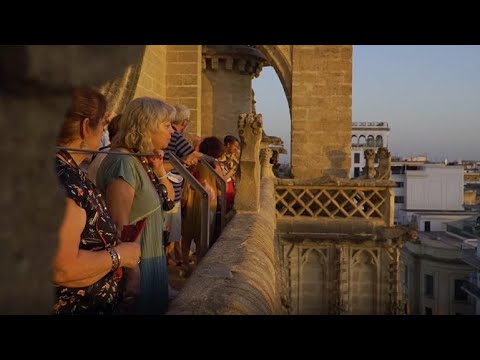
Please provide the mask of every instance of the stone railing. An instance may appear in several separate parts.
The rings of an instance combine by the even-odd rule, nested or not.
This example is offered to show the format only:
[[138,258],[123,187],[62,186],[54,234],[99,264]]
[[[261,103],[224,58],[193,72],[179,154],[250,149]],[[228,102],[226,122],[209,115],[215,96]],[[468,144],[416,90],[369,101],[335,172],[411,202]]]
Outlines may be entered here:
[[387,180],[337,180],[336,184],[331,183],[319,184],[302,184],[296,183],[291,180],[279,180],[275,188],[275,206],[278,219],[287,218],[319,218],[342,219],[359,219],[372,221],[382,225],[389,226],[393,225],[394,198],[393,183]]
[[346,218],[360,217],[365,219],[376,218],[384,219],[384,213],[383,209],[386,199],[385,192],[386,188],[342,188],[324,187],[276,186],[276,207],[278,216],[297,216],[328,217],[333,218],[337,217]]
[[274,186],[272,178],[264,177],[261,182],[260,201],[260,212],[251,212],[237,213],[224,230],[222,234],[201,262],[180,293],[170,306],[168,315],[253,315],[284,314],[281,301],[280,258],[278,244],[274,241],[276,225],[274,203]]

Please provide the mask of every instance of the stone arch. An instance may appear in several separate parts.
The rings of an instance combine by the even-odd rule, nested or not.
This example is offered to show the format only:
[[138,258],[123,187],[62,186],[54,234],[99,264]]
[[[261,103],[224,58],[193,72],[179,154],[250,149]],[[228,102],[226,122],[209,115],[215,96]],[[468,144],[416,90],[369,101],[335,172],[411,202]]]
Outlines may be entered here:
[[358,145],[361,146],[366,146],[366,137],[364,135],[360,135],[358,139]]
[[300,303],[299,314],[328,314],[328,296],[327,287],[328,279],[327,258],[323,249],[313,248],[307,250],[303,253],[301,266],[300,297]]
[[381,135],[377,135],[375,143],[376,143],[376,147],[383,147],[383,137]]
[[367,146],[370,147],[374,147],[375,145],[375,140],[373,135],[368,135],[367,140]]
[[268,61],[270,65],[274,68],[281,82],[285,92],[289,106],[290,114],[292,110],[292,45],[256,45],[256,48],[261,51]]
[[[289,105],[291,124],[291,167],[293,176],[298,179],[306,179],[330,175],[347,179],[351,164],[351,138],[352,46],[314,45],[237,45],[241,47],[253,47],[276,72],[281,83]],[[237,118],[239,113],[247,112],[252,110],[238,112],[237,108],[252,109],[251,102],[248,107],[243,104],[246,95],[245,90],[234,104],[228,97],[224,103],[232,103],[228,112],[221,109],[222,116],[211,116],[223,101],[209,101],[202,86],[201,110],[202,114],[202,133],[221,133],[227,131],[235,133],[232,120]],[[209,71],[218,68],[232,70],[232,61],[226,56],[225,60],[207,53],[202,66]],[[230,128],[222,127],[207,129],[206,124],[228,124]],[[308,160],[313,150],[317,152],[317,160],[314,165]],[[219,97],[225,97],[226,92],[214,86],[214,90]],[[239,90],[231,80],[229,87],[222,85],[225,90]],[[335,136],[322,135],[335,132]],[[259,61],[255,60],[255,67],[259,66]],[[252,75],[259,75],[254,71]],[[249,81],[243,81],[244,85]],[[318,136],[322,137],[320,142]]]
[[359,141],[357,136],[356,135],[352,135],[352,144],[353,146],[357,146],[358,145],[358,141]]
[[[378,263],[378,255],[376,252],[369,249],[362,249],[355,252],[354,253],[352,257],[352,265],[354,265],[360,263],[365,260],[366,260],[365,255],[367,255],[367,256],[373,265],[377,265]],[[362,254],[365,253],[367,254]]]
[[350,283],[350,314],[358,314],[369,315],[377,313],[377,295],[378,273],[378,260],[377,256],[374,252],[367,249],[363,249],[354,253],[351,260]]

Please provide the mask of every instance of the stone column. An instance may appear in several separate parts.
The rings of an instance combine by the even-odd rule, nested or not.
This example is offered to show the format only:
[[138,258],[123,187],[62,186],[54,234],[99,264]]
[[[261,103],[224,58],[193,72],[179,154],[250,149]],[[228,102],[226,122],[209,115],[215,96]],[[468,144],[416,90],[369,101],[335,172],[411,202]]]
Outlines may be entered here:
[[350,305],[348,297],[349,291],[349,274],[351,253],[349,245],[341,245],[339,248],[339,266],[340,270],[339,277],[339,302],[336,314],[348,313],[350,310]]
[[242,152],[241,151],[239,180],[236,186],[236,190],[234,206],[237,212],[258,212],[260,207],[260,167],[259,158],[260,144],[262,137],[262,127],[263,123],[262,116],[251,113],[249,114],[241,114],[238,121],[238,132],[240,137]]
[[394,211],[395,213],[395,193],[393,188],[393,184],[387,188],[386,194],[385,205],[381,207],[384,209],[383,217],[384,216],[386,226],[394,226],[395,216]]
[[352,46],[318,45],[294,45],[291,55],[292,71],[292,99],[291,104],[292,126],[292,173],[296,179],[318,178],[327,175],[343,178],[348,178],[351,162],[351,136],[352,118],[351,114],[352,94]]
[[238,137],[237,120],[239,114],[252,113],[252,100],[251,81],[253,76],[258,76],[266,60],[260,51],[252,47],[241,45],[204,45],[202,53],[203,57],[202,90],[202,115],[201,136],[216,136],[222,140],[227,135],[233,135]]
[[402,295],[400,289],[400,248],[389,239],[388,238],[385,248],[387,254],[388,262],[388,287],[389,301],[387,306],[386,311],[388,315],[397,315],[402,313],[403,309]]

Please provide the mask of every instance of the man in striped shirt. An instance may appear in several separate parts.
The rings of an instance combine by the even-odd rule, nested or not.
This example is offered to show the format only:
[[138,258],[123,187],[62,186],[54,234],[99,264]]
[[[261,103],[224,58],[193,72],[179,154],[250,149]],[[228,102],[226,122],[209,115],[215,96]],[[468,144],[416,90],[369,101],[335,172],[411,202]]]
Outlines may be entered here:
[[[195,165],[203,155],[196,151],[185,139],[183,135],[187,131],[190,115],[190,110],[184,105],[175,105],[176,113],[175,120],[172,121],[172,126],[174,129],[170,142],[165,152],[164,159],[164,166],[166,171],[176,175],[180,175],[169,161],[170,152],[176,155],[187,166]],[[167,262],[172,265],[181,265],[182,254],[180,245],[181,235],[181,195],[184,180],[178,181],[172,178],[171,180],[175,191],[175,207],[167,213],[166,223],[170,230],[169,244],[166,250]]]

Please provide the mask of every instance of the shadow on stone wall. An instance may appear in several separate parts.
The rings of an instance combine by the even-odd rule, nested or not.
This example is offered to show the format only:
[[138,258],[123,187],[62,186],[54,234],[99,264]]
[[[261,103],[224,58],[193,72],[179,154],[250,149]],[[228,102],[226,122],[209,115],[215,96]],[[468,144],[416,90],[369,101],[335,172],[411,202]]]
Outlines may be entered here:
[[333,176],[336,176],[342,178],[349,178],[349,170],[344,169],[344,163],[347,159],[347,155],[345,152],[337,150],[332,150],[327,152],[327,157],[330,162],[330,169],[328,169],[327,173]]

